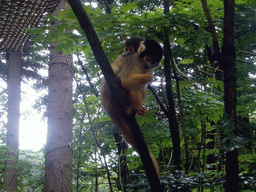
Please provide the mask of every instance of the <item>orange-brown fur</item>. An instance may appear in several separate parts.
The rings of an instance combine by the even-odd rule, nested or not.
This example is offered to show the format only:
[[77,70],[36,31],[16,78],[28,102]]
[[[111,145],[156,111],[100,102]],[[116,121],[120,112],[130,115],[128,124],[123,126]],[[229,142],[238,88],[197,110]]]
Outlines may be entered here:
[[[140,42],[136,52],[127,54],[123,54],[119,56],[111,65],[114,72],[120,80],[122,85],[123,92],[128,105],[127,113],[129,114],[135,111],[138,115],[143,115],[146,113],[146,109],[143,107],[142,103],[145,98],[146,94],[146,87],[147,83],[153,80],[153,74],[152,76],[153,69],[156,65],[151,66],[151,63],[147,63],[147,59],[148,55],[144,55],[143,57],[140,57],[141,53],[145,52],[145,46]],[[111,118],[119,129],[127,142],[130,143],[137,152],[138,150],[129,128],[122,116],[121,116],[115,103],[112,96],[107,84],[104,78],[103,78],[100,91],[101,95],[101,99],[104,107],[107,111]],[[159,168],[157,163],[152,154],[150,153],[153,163],[158,174],[159,172]]]

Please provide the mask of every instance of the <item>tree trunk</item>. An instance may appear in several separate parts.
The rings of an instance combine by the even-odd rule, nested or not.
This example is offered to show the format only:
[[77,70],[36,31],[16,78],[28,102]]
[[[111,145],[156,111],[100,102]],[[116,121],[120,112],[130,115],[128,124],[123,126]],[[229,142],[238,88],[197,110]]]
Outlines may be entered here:
[[[211,20],[209,10],[207,6],[206,0],[201,0],[211,31],[212,35],[214,48],[214,52],[215,56],[218,61],[219,65],[219,69],[223,69],[224,73],[224,98],[225,112],[236,124],[236,70],[235,61],[236,57],[235,46],[234,22],[235,14],[235,7],[234,0],[224,0],[224,36],[223,41],[222,52],[220,55],[216,36],[216,32],[214,30],[214,26]],[[238,173],[239,175],[238,157],[238,153],[235,148],[235,150],[227,152],[226,157],[226,182],[225,187],[227,192],[234,192],[239,191],[239,180]],[[216,71],[217,80],[221,80],[222,78],[218,71]],[[211,63],[213,58],[209,50],[208,49],[209,56]]]
[[8,84],[7,82],[8,90],[8,113],[7,117],[8,119],[7,126],[7,130],[6,145],[13,149],[13,152],[7,153],[7,158],[14,158],[11,160],[7,160],[6,163],[7,167],[4,176],[4,183],[3,183],[5,190],[3,191],[17,191],[17,176],[18,172],[16,167],[18,158],[19,138],[19,129],[20,107],[20,96],[21,88],[20,90],[21,82],[21,73],[22,69],[21,64],[22,59],[21,57],[21,53],[16,53],[10,52],[9,57],[9,67]]
[[[171,134],[173,146],[174,161],[174,165],[175,165],[177,169],[180,169],[181,154],[180,147],[180,142],[179,129],[176,115],[175,106],[173,98],[172,86],[170,70],[170,61],[169,57],[170,53],[168,52],[168,48],[169,44],[165,42],[164,45],[164,57],[165,55],[164,65],[166,81],[166,91],[168,103],[168,108],[169,114],[168,116],[169,126]],[[169,36],[166,36],[166,41],[168,37]]]
[[[168,116],[169,126],[171,134],[173,146],[174,161],[174,165],[175,165],[177,169],[180,169],[181,154],[180,146],[180,142],[179,129],[175,110],[175,106],[173,98],[172,86],[171,75],[170,56],[171,55],[169,47],[170,45],[169,41],[169,37],[166,31],[165,32],[164,52],[164,58],[165,56],[164,62],[164,66],[166,81],[166,91],[168,103],[168,110],[169,114]],[[170,1],[166,0],[164,2],[164,14],[168,14],[169,12],[169,2]]]
[[[50,50],[49,77],[49,86],[48,109],[48,127],[46,148],[45,167],[45,178],[44,191],[49,192],[72,191],[72,150],[71,145],[73,137],[72,130],[72,118],[73,114],[72,93],[72,83],[73,77],[71,72],[72,70],[72,56],[70,55],[63,56],[62,53],[55,54],[54,47],[55,44],[53,43]],[[60,9],[67,9],[68,5],[65,1],[61,1],[57,7],[53,14],[55,17]]]
[[[222,49],[223,59],[221,65],[223,65],[224,71],[224,95],[225,113],[229,115],[229,118],[233,119],[236,123],[236,71],[235,60],[236,58],[234,36],[234,21],[235,11],[234,0],[224,0],[224,34],[223,45]],[[236,149],[232,151],[227,152],[226,157],[226,182],[225,187],[227,192],[239,192],[239,180],[238,173],[239,175],[238,157],[238,153]]]

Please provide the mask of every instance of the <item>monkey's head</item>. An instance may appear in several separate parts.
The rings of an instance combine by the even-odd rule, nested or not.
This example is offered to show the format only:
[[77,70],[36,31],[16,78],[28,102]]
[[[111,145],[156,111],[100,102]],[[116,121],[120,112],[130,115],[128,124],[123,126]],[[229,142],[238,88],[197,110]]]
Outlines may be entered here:
[[163,50],[159,43],[154,40],[148,40],[143,43],[145,45],[145,49],[144,51],[140,53],[140,57],[144,62],[143,67],[146,69],[150,69],[156,67],[159,63],[162,58],[163,54]]
[[134,36],[135,37],[132,37],[129,39],[125,41],[125,46],[123,55],[126,56],[133,53],[137,51],[142,41],[142,39],[138,37]]

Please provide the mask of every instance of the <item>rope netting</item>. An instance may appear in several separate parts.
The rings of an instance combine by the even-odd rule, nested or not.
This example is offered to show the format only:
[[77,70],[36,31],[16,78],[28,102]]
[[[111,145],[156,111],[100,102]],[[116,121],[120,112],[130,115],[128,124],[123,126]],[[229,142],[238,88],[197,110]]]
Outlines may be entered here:
[[0,0],[0,51],[7,51],[20,52],[22,53],[27,52],[33,43],[35,36],[29,34],[25,29],[30,28],[35,28],[40,27],[45,21],[44,17],[52,13],[58,4],[59,0]]

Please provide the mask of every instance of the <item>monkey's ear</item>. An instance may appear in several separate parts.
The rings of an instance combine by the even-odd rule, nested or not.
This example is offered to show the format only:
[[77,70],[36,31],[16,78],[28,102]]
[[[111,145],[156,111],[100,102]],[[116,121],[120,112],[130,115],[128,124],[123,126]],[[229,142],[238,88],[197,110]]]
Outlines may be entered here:
[[146,48],[144,44],[143,45],[144,41],[141,41],[137,51],[139,54],[146,50]]

